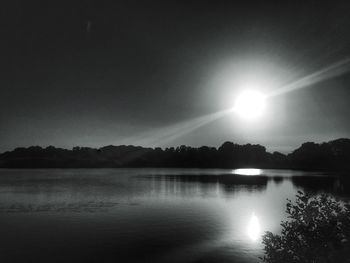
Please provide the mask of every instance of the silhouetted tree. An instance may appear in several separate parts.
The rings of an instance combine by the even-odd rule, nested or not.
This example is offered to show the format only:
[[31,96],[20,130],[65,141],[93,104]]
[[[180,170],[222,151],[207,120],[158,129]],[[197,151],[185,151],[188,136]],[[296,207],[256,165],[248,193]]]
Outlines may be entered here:
[[70,150],[58,148],[51,146],[44,148],[38,146],[34,146],[26,148],[20,148],[0,154],[0,167],[34,168],[41,167],[145,167],[187,167],[210,168],[231,168],[248,167],[271,168],[280,168],[330,170],[340,170],[345,171],[350,169],[350,139],[339,139],[331,142],[319,144],[309,142],[304,144],[287,156],[281,153],[275,152],[271,154],[267,152],[264,146],[251,144],[241,145],[230,142],[223,143],[219,148],[204,146],[196,148],[183,145],[176,148],[172,147],[164,150],[159,147],[155,149],[129,145],[112,146],[114,145],[105,146],[98,149],[77,146]]
[[289,199],[286,211],[288,215],[288,221],[281,222],[282,230],[280,236],[267,231],[263,238],[265,254],[262,258],[262,262],[273,263],[317,263],[340,262],[350,262],[350,207],[349,203],[342,203],[327,195],[311,196],[299,191],[294,204]]

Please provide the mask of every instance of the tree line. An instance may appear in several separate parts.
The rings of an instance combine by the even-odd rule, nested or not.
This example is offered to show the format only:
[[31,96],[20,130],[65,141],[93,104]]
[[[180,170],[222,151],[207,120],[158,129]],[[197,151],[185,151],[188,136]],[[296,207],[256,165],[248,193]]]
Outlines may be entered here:
[[241,168],[245,167],[302,169],[319,170],[350,170],[350,139],[338,139],[331,141],[322,143],[306,142],[289,154],[283,154],[279,152],[268,153],[263,145],[255,144],[249,144],[241,145],[231,142],[225,142],[219,148],[204,146],[198,148],[183,145],[178,147],[160,148],[150,148],[138,146],[126,145],[115,146],[111,145],[99,148],[81,147],[75,147],[71,149],[65,149],[49,146],[44,148],[39,146],[22,147],[0,154],[0,167],[7,168],[66,168],[131,167],[177,167],[200,168]]

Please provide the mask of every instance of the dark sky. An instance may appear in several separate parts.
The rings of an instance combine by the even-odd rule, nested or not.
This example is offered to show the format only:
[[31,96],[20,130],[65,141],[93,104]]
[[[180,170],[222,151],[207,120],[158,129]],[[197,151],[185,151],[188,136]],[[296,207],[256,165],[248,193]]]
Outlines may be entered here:
[[97,147],[110,144],[140,144],[144,146],[176,146],[182,144],[197,146],[203,145],[218,146],[227,140],[239,143],[262,143],[269,150],[289,151],[305,141],[323,141],[350,136],[350,73],[320,82],[309,87],[275,97],[268,101],[268,111],[264,120],[254,124],[247,124],[229,115],[165,143],[160,138],[163,132],[186,123],[192,119],[216,112],[233,106],[234,96],[241,88],[238,83],[255,81],[267,92],[275,89],[350,56],[350,3],[336,1],[299,3],[292,1],[276,4],[260,1],[256,3],[249,1],[238,2],[170,1],[155,2],[145,1],[112,1],[108,2],[98,1],[66,2],[56,1],[14,1],[1,7],[0,106],[0,152],[20,146],[38,145],[45,146],[51,145],[69,148],[76,145]]

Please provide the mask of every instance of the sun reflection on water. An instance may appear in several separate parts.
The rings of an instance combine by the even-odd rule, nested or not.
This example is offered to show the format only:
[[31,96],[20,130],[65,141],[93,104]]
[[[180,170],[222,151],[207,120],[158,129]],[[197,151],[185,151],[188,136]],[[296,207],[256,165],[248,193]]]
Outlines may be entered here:
[[245,168],[241,169],[237,169],[233,170],[233,174],[244,175],[260,175],[262,174],[262,170],[261,169],[249,168]]
[[247,232],[248,236],[253,242],[257,241],[261,234],[261,232],[260,223],[258,217],[254,214],[256,213],[252,213],[252,215],[249,222],[247,229]]

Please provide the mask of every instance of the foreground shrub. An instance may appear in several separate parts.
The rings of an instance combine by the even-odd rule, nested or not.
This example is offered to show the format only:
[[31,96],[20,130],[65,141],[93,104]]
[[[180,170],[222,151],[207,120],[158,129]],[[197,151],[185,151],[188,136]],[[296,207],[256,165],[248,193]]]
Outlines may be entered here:
[[263,238],[264,249],[265,255],[261,258],[263,262],[272,263],[280,263],[299,262],[306,263],[345,262],[350,262],[350,204],[338,201],[332,197],[324,194],[317,196],[311,196],[299,191],[293,204],[289,199],[286,211],[288,215],[288,220],[281,223],[282,230],[280,235],[274,234],[270,232],[266,232]]

